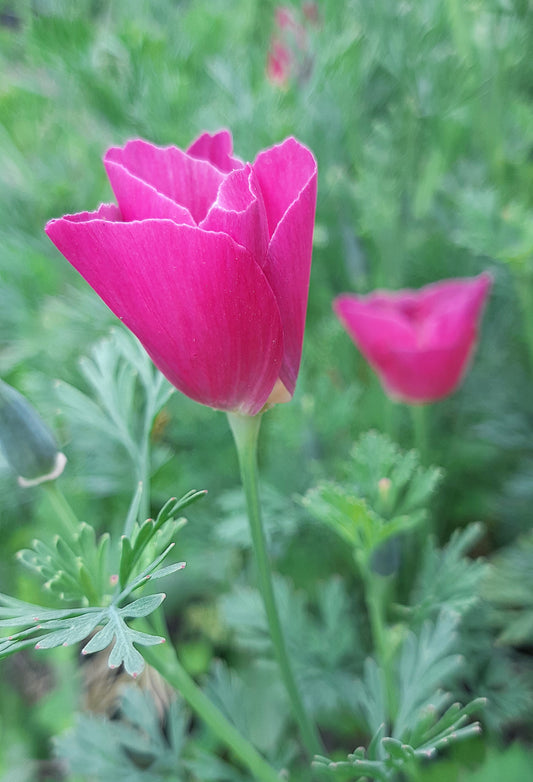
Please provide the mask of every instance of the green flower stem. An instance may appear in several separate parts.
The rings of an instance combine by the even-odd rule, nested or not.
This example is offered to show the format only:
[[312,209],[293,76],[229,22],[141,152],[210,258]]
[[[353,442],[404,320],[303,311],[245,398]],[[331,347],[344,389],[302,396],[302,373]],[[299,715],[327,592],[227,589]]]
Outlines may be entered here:
[[414,446],[418,452],[422,464],[426,463],[428,452],[427,405],[415,404],[417,405],[409,405],[413,427],[413,438]]
[[516,273],[514,277],[523,320],[523,325],[530,364],[530,369],[533,369],[533,274],[527,270],[525,273]]
[[56,481],[51,481],[43,485],[49,503],[52,507],[57,519],[61,522],[64,532],[71,539],[79,530],[79,521]]
[[298,724],[305,747],[310,755],[324,753],[321,742],[316,728],[306,713],[295,679],[290,662],[276,605],[265,536],[262,524],[258,488],[257,463],[257,441],[262,415],[244,416],[234,413],[228,413],[228,419],[234,438],[238,455],[242,482],[245,494],[259,584],[275,654],[285,686],[291,702],[295,718]]
[[147,394],[144,415],[142,435],[139,447],[137,467],[138,471],[138,480],[142,486],[142,491],[139,509],[139,521],[141,524],[150,517],[151,477],[151,459],[150,438],[151,430],[155,413],[155,402],[153,390]]
[[383,413],[382,413],[383,429],[392,441],[397,441],[398,437],[398,416],[400,409],[400,405],[389,397],[380,388],[380,392],[383,404]]
[[[183,667],[172,648],[168,645],[166,650],[149,647],[143,647],[143,656],[148,663],[159,672],[164,679],[179,692],[192,709],[213,732],[235,755],[249,770],[255,779],[261,782],[279,782],[280,778],[277,773],[216,707],[196,684]],[[162,657],[162,651],[166,652],[164,661]]]
[[364,583],[364,595],[367,608],[375,654],[383,672],[385,688],[385,698],[389,717],[392,722],[396,706],[396,692],[391,664],[390,646],[385,618],[385,595],[387,584],[386,579],[371,570],[368,565],[356,557]]

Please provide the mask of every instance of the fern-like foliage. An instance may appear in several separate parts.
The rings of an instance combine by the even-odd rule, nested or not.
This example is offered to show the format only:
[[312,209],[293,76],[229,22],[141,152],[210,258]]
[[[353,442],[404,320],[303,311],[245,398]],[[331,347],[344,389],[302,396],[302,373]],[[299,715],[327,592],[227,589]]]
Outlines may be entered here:
[[375,552],[392,537],[415,528],[425,521],[427,514],[427,503],[440,478],[440,471],[434,468],[424,468],[420,466],[418,456],[414,451],[404,453],[386,436],[370,431],[361,437],[353,449],[351,462],[346,466],[344,483],[325,482],[308,492],[302,501],[313,516],[325,523],[353,547],[356,559],[366,566]]
[[372,659],[367,660],[362,678],[357,687],[357,707],[364,716],[372,738],[367,749],[359,747],[344,761],[334,761],[322,756],[315,758],[314,766],[340,779],[355,779],[366,777],[378,780],[392,780],[400,769],[406,769],[418,759],[431,757],[440,749],[454,742],[478,734],[481,728],[478,723],[468,723],[470,716],[484,704],[484,699],[474,700],[466,706],[451,702],[451,696],[442,688],[451,686],[463,661],[461,657],[453,653],[458,616],[444,611],[434,623],[426,622],[417,634],[408,633],[403,641],[395,673],[393,698],[396,702],[391,713],[391,693],[387,692],[383,672]]
[[17,557],[24,566],[45,580],[43,587],[55,598],[67,602],[77,601],[87,605],[101,604],[109,588],[109,556],[110,536],[106,532],[97,541],[94,528],[83,522],[69,535],[55,536],[51,544],[38,540],[34,540],[30,549],[25,549],[18,552]]
[[[111,336],[98,342],[92,349],[91,357],[80,359],[80,369],[92,392],[91,397],[65,382],[57,382],[56,387],[58,396],[63,408],[92,429],[96,429],[122,443],[131,456],[136,453],[142,442],[142,427],[145,416],[151,420],[158,411],[168,400],[174,390],[161,373],[157,371],[138,341],[128,332],[122,329],[113,329]],[[142,404],[138,405],[140,392],[142,396]]]
[[437,548],[434,540],[429,538],[422,554],[420,566],[411,595],[412,606],[409,610],[413,624],[419,624],[428,619],[433,619],[444,609],[454,611],[462,616],[479,601],[481,584],[488,571],[488,566],[482,559],[470,559],[467,555],[483,535],[483,525],[474,523],[464,529],[455,531],[446,545],[442,548]]
[[132,686],[124,689],[121,700],[122,719],[114,720],[86,714],[79,715],[75,727],[56,740],[55,751],[57,756],[68,762],[71,772],[103,782],[170,782],[184,779],[183,759],[182,755],[188,718],[182,706],[175,699],[170,705],[167,716],[165,733],[162,732],[158,713],[150,694]]
[[[161,566],[175,545],[170,539],[184,522],[178,518],[181,511],[206,493],[191,491],[179,500],[173,498],[166,503],[155,520],[147,520],[141,525],[128,522],[135,517],[140,494],[136,493],[125,527],[131,526],[130,534],[122,537],[118,573],[111,573],[111,558],[109,554],[109,537],[105,534],[98,542],[89,526],[81,522],[64,541],[58,539],[53,547],[36,540],[32,550],[23,552],[20,560],[47,580],[44,585],[50,585],[49,573],[56,571],[50,583],[57,589],[49,589],[59,601],[76,599],[83,605],[72,608],[49,608],[28,603],[6,595],[0,595],[0,628],[16,628],[15,632],[0,641],[0,659],[33,645],[37,650],[76,644],[93,634],[82,650],[82,655],[101,651],[113,645],[107,662],[112,669],[122,664],[134,678],[144,669],[144,659],[134,645],[149,646],[164,642],[164,638],[134,629],[127,621],[146,617],[155,611],[166,597],[163,593],[147,595],[132,601],[131,594],[149,582],[172,574],[186,566],[183,562]],[[67,595],[61,589],[69,588]]]
[[[84,439],[97,433],[101,437],[118,444],[128,455],[135,480],[145,482],[149,478],[151,457],[149,444],[150,436],[156,417],[175,390],[161,373],[156,369],[137,339],[123,329],[114,329],[109,337],[100,341],[92,348],[91,355],[80,360],[79,365],[88,386],[88,394],[61,380],[55,384],[60,410],[84,430]],[[143,521],[148,514],[147,501],[148,489],[145,485],[144,503],[139,506]],[[113,471],[114,465],[110,464],[108,470]]]
[[519,539],[511,546],[497,555],[492,561],[491,566],[483,585],[483,595],[494,607],[493,621],[499,630],[499,643],[519,646],[533,643],[533,533],[531,532]]
[[163,726],[149,690],[145,691],[139,687],[131,686],[123,688],[119,709],[120,719],[111,719],[97,715],[79,714],[75,726],[54,740],[55,755],[67,763],[72,774],[100,782],[180,782],[191,779],[207,782],[247,782],[248,777],[244,777],[234,765],[226,762],[199,744],[190,741],[189,715],[184,703],[177,698],[172,700],[166,713]]
[[[274,580],[276,600],[288,647],[307,707],[314,713],[326,714],[334,712],[346,703],[353,688],[358,664],[362,664],[361,651],[362,645],[348,595],[341,579],[333,578],[317,585],[315,600],[310,600],[303,591],[296,591],[288,581],[279,576]],[[221,611],[228,626],[234,633],[235,643],[242,649],[264,657],[270,657],[272,653],[269,633],[263,606],[259,593],[255,589],[239,587],[221,599]]]
[[33,646],[37,649],[48,649],[60,646],[70,646],[87,638],[96,628],[100,628],[82,649],[82,654],[98,652],[114,643],[108,662],[110,669],[122,664],[130,675],[135,677],[144,669],[144,660],[133,644],[148,646],[163,643],[166,639],[133,629],[126,620],[146,617],[158,608],[166,596],[162,593],[145,596],[133,601],[126,601],[131,593],[145,583],[150,578],[160,578],[184,567],[183,562],[157,570],[160,563],[169,552],[170,548],[113,599],[109,606],[101,607],[86,607],[75,609],[49,609],[27,603],[5,595],[0,595],[0,627],[10,627],[22,628],[0,642],[0,659],[29,646]]

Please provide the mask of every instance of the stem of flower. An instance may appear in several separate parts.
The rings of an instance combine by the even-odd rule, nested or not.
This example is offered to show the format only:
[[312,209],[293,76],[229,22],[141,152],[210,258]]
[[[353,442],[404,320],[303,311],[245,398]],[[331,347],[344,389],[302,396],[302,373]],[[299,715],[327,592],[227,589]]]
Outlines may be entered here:
[[281,673],[305,747],[310,755],[323,753],[321,741],[316,728],[306,713],[295,679],[288,654],[275,600],[271,572],[261,514],[259,498],[257,468],[257,440],[262,416],[245,416],[234,413],[228,413],[228,419],[234,438],[238,455],[242,482],[245,494],[259,584],[274,650]]
[[383,672],[385,688],[385,700],[390,721],[394,718],[396,695],[391,667],[391,663],[386,624],[384,614],[384,608],[386,584],[385,579],[371,570],[366,562],[364,563],[356,557],[364,583],[364,593],[370,625],[375,654]]
[[167,660],[162,660],[161,649],[157,652],[155,648],[149,647],[143,647],[143,655],[146,661],[161,674],[171,686],[177,689],[192,709],[220,740],[226,744],[259,782],[279,782],[279,777],[277,773],[227,719],[195,683],[183,667],[171,646],[167,644],[166,654]]
[[413,435],[414,445],[419,454],[420,460],[423,464],[426,462],[428,447],[427,414],[426,405],[409,405],[410,409],[413,426]]
[[150,516],[150,503],[151,489],[150,485],[151,471],[151,463],[150,434],[155,412],[154,409],[155,406],[154,393],[152,389],[146,389],[146,397],[144,415],[142,434],[138,452],[137,468],[138,480],[142,485],[142,491],[139,509],[139,523],[143,523]]
[[533,297],[532,288],[533,282],[532,275],[527,272],[523,274],[515,273],[515,281],[518,298],[521,307],[524,329],[526,344],[530,361],[530,369],[533,369]]
[[43,485],[49,502],[62,525],[65,533],[71,538],[78,532],[79,525],[79,521],[56,481],[51,481]]

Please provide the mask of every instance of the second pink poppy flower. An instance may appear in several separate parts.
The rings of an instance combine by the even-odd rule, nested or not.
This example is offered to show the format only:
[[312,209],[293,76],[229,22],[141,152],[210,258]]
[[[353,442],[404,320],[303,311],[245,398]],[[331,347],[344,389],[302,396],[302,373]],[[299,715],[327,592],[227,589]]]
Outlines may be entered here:
[[452,393],[462,380],[475,347],[481,314],[493,280],[489,274],[483,273],[477,277],[439,281],[418,290],[388,291],[377,291],[366,296],[343,294],[334,301],[334,310],[352,339],[378,375],[386,392],[392,397],[410,404],[422,404],[436,401]]

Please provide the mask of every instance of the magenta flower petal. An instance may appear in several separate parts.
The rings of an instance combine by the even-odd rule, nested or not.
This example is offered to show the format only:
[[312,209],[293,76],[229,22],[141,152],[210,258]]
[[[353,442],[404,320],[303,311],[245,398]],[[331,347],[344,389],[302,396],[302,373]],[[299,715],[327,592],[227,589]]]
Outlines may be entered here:
[[45,228],[48,236],[120,319],[136,334],[156,364],[174,385],[191,398],[212,407],[254,415],[264,406],[277,380],[283,356],[283,339],[279,310],[271,288],[262,271],[245,250],[224,234],[208,232],[164,220],[148,220],[128,223],[91,219],[81,222],[74,216],[51,221]]
[[253,166],[259,180],[264,199],[271,236],[264,270],[276,297],[282,318],[285,352],[280,378],[292,396],[294,390],[300,363],[305,323],[312,251],[312,242],[316,201],[317,177],[316,162],[309,150],[291,138],[277,146],[260,154]]
[[188,209],[159,192],[151,185],[133,174],[120,163],[112,160],[114,150],[110,150],[104,158],[104,164],[114,193],[125,221],[139,220],[153,218],[168,218],[179,224],[196,225]]
[[269,239],[267,220],[262,194],[251,166],[248,164],[244,167],[236,170],[229,174],[220,187],[217,198],[200,227],[206,230],[223,232],[232,237],[235,241],[248,249],[256,262],[262,267],[265,262]]
[[408,403],[415,404],[435,401],[452,393],[462,380],[475,347],[481,313],[493,280],[487,273],[477,277],[445,281],[427,286],[418,291],[378,292],[365,296],[346,294],[338,297],[334,303],[334,310],[355,343],[378,375],[387,393]]
[[109,149],[105,156],[106,162],[119,164],[134,176],[150,185],[157,191],[181,206],[186,208],[197,224],[204,218],[216,198],[219,186],[224,177],[216,167],[207,161],[191,157],[177,148],[171,146],[164,148],[158,147],[142,140],[129,141],[122,149],[117,147]]
[[200,136],[185,153],[174,147],[160,148],[138,139],[108,150],[104,160],[119,206],[103,205],[98,211],[66,216],[47,225],[46,230],[53,242],[111,308],[140,339],[154,361],[174,385],[194,399],[220,409],[256,415],[263,407],[289,400],[293,393],[300,361],[307,301],[316,192],[316,164],[310,152],[293,138],[259,155],[254,165],[244,164],[233,157],[231,134],[225,131]]
[[221,130],[214,134],[204,133],[190,145],[187,150],[187,154],[193,157],[208,161],[217,167],[221,171],[226,173],[243,166],[243,162],[233,156],[233,143],[231,133],[226,130]]
[[253,165],[254,172],[257,176],[263,195],[268,221],[270,235],[272,236],[286,211],[316,176],[316,162],[308,149],[291,137],[280,144],[262,152],[258,155]]
[[69,215],[65,215],[63,219],[69,220],[71,222],[85,222],[96,219],[107,220],[114,222],[118,222],[122,221],[122,216],[121,211],[117,205],[113,204],[101,204],[97,210],[90,212],[85,212]]

